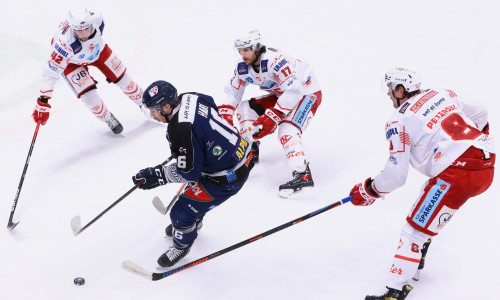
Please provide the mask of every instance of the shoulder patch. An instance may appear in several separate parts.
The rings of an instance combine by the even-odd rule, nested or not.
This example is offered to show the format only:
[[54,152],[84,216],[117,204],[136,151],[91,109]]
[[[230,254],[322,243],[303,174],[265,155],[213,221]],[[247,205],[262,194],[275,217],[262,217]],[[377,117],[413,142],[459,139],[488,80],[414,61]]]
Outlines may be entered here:
[[268,66],[267,68],[268,62],[267,58],[266,60],[261,61],[261,72],[264,73],[268,71]]
[[409,106],[410,106],[410,104],[407,100],[407,103],[406,101],[400,109],[399,112],[402,114],[404,114]]
[[248,74],[249,70],[248,72],[248,67],[244,62],[240,62],[237,67],[237,71],[239,75],[241,75]]
[[184,122],[186,122],[193,123],[195,118],[198,99],[198,95],[188,94],[187,94],[182,97],[182,101],[180,105],[180,108],[178,113],[179,123]]
[[82,49],[82,46],[79,40],[77,39],[76,38],[75,42],[71,43],[70,45],[74,53],[75,54],[79,53]]

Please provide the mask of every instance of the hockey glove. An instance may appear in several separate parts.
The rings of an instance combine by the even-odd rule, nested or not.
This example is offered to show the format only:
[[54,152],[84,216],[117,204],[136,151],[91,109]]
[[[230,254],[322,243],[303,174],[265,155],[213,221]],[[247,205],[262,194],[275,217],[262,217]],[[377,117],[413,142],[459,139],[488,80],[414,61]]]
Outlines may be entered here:
[[139,186],[140,189],[149,190],[168,183],[168,181],[166,178],[164,170],[163,165],[159,164],[161,165],[140,170],[132,179],[135,185],[139,184],[141,181],[145,181]]
[[354,186],[350,193],[353,197],[351,203],[357,206],[368,206],[374,203],[376,199],[380,198],[376,192],[375,192],[371,186],[372,178],[368,178],[363,185],[363,183],[359,183]]
[[235,108],[233,106],[229,105],[220,105],[222,106],[218,106],[219,115],[225,119],[231,126],[234,126],[233,121],[234,112]]
[[262,127],[259,131],[252,135],[254,139],[259,139],[263,137],[273,133],[276,129],[279,123],[285,118],[285,114],[279,111],[274,108],[268,108],[263,115],[258,118],[252,125],[257,127],[258,126]]
[[52,97],[45,96],[41,96],[37,99],[37,103],[34,110],[33,115],[32,115],[35,122],[37,123],[41,120],[41,125],[45,125],[48,119],[50,114],[49,112],[51,108],[51,106],[52,105],[48,104],[48,100]]

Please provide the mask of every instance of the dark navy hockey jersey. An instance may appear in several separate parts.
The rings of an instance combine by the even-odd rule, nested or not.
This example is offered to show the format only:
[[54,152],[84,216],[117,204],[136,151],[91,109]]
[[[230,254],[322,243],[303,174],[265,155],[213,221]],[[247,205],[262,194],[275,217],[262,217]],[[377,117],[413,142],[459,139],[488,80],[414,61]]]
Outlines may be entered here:
[[241,139],[236,128],[232,126],[218,114],[218,110],[213,98],[207,95],[196,93],[186,93],[180,95],[181,99],[181,103],[174,111],[174,116],[170,121],[167,130],[167,138],[169,141],[172,154],[177,157],[177,174],[189,181],[196,181],[202,177],[202,172],[208,174],[224,170],[232,169],[245,158],[245,153],[250,144],[243,139]]

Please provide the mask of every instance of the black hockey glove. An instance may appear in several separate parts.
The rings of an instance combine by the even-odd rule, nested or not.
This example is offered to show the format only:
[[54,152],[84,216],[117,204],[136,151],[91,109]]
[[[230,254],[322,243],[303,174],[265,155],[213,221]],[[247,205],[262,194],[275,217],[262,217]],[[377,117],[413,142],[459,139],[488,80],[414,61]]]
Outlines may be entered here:
[[132,179],[134,184],[138,184],[142,181],[144,181],[139,187],[140,189],[149,190],[168,183],[164,171],[163,167],[161,164],[154,167],[150,167],[145,169],[140,170]]

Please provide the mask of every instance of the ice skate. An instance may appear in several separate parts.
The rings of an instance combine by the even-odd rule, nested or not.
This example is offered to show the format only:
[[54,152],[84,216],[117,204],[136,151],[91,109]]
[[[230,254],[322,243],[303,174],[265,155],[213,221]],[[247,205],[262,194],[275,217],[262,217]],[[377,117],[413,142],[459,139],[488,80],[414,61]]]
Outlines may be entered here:
[[170,246],[168,250],[158,258],[158,264],[162,267],[170,267],[174,265],[180,260],[188,254],[190,250],[190,247],[189,247],[185,249],[178,249],[174,247],[176,246]]
[[409,285],[404,285],[402,291],[390,288],[388,288],[388,290],[385,294],[378,296],[367,296],[366,295],[365,300],[404,300],[412,289],[413,289],[413,287]]
[[[173,225],[171,224],[165,228],[165,233],[167,237],[173,237]],[[199,219],[201,220],[197,220],[197,229],[198,231],[202,228],[203,224],[203,219]]]
[[305,171],[303,172],[293,171],[293,179],[284,184],[279,186],[279,193],[280,197],[284,198],[288,198],[293,194],[304,189],[309,189],[315,186],[312,177],[311,172],[309,168],[309,163],[307,163]]
[[116,119],[112,113],[110,113],[110,119],[105,121],[114,134],[118,134],[122,132],[123,131],[123,127],[121,123]]
[[259,141],[254,141],[254,143],[252,145],[252,150],[254,158],[255,163],[256,165],[259,161],[259,147],[261,142]]

